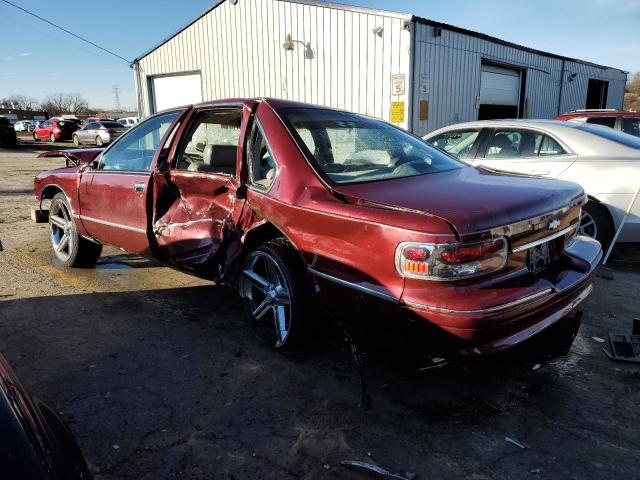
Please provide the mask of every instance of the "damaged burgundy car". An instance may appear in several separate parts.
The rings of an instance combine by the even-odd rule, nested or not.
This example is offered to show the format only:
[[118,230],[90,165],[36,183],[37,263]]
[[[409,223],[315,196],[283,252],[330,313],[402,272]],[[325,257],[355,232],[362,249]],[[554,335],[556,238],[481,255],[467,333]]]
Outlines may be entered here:
[[223,282],[236,282],[250,319],[271,325],[277,348],[301,341],[319,319],[314,306],[330,311],[352,311],[366,322],[381,315],[390,327],[407,322],[427,332],[434,341],[428,348],[448,353],[479,354],[495,352],[522,342],[562,319],[591,292],[590,278],[602,255],[598,242],[577,235],[581,207],[587,199],[581,187],[572,183],[498,173],[467,166],[408,133],[382,121],[342,111],[269,99],[220,101],[160,112],[131,129],[105,150],[57,152],[80,165],[40,173],[34,182],[37,200],[51,199],[49,211],[50,238],[57,258],[69,267],[93,265],[106,244],[145,255],[199,276]]

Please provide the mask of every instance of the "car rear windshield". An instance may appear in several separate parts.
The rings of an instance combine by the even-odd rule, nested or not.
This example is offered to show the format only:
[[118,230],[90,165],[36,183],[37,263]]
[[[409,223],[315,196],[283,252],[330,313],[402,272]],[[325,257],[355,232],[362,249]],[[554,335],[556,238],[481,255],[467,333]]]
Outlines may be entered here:
[[113,121],[104,121],[99,123],[106,128],[120,128],[124,127],[120,123]]
[[612,128],[595,125],[580,125],[575,128],[591,133],[611,141],[631,148],[640,149],[640,138],[612,129]]
[[285,108],[278,111],[305,154],[320,171],[324,177],[337,184],[357,183],[391,179],[436,173],[461,168],[463,164],[427,144],[418,138],[402,130],[384,122],[352,113],[313,108]]
[[621,117],[621,128],[623,132],[640,138],[640,116],[636,117]]

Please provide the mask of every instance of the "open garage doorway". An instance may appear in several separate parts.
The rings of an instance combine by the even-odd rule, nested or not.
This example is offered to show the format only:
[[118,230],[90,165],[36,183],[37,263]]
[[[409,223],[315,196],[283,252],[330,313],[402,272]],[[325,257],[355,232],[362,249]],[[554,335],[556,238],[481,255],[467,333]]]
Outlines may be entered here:
[[483,62],[481,68],[481,78],[478,119],[483,120],[513,118],[520,118],[522,109],[521,94],[524,79],[523,72],[519,69],[514,69]]
[[607,104],[608,88],[608,81],[593,79],[589,79],[588,84],[586,102],[585,109],[605,109]]
[[202,84],[200,72],[189,72],[155,76],[149,77],[150,83],[150,96],[152,100],[152,113],[179,106],[202,102]]

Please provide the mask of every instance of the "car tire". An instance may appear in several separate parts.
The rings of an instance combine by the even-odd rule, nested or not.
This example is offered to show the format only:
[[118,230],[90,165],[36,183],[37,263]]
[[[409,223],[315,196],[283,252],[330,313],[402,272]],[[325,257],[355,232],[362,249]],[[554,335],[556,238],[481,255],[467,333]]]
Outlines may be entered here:
[[614,226],[607,208],[602,204],[590,200],[582,209],[582,213],[579,232],[581,234],[596,239],[601,243],[603,250],[606,250],[609,246],[614,234]]
[[90,267],[94,266],[102,251],[102,245],[83,238],[78,234],[75,222],[72,215],[72,210],[66,196],[62,193],[58,193],[52,199],[49,211],[49,229],[52,246],[54,253],[58,260],[68,267]]
[[33,140],[37,142],[41,141],[40,140],[35,132],[33,134]]
[[55,134],[53,133],[51,133],[49,138],[52,143],[56,141]]
[[96,136],[95,142],[98,147],[102,147],[104,143],[101,137],[100,136]]
[[270,340],[275,340],[275,348],[279,350],[290,349],[304,344],[311,332],[313,311],[311,307],[311,299],[309,282],[301,258],[295,249],[285,239],[277,239],[266,242],[253,250],[242,260],[238,286],[245,315],[254,324],[263,328],[267,333]]
[[75,146],[80,146],[81,144],[78,137],[76,136],[78,135],[73,135],[73,142]]

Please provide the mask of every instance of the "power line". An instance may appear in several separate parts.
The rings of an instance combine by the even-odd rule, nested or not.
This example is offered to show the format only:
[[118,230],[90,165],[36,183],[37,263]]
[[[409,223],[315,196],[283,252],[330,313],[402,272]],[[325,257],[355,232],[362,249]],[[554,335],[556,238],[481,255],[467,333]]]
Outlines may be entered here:
[[8,0],[0,0],[5,3],[34,17],[76,38],[97,48],[130,64],[131,64],[131,61],[95,43],[72,32],[42,17],[20,6],[15,4]]

